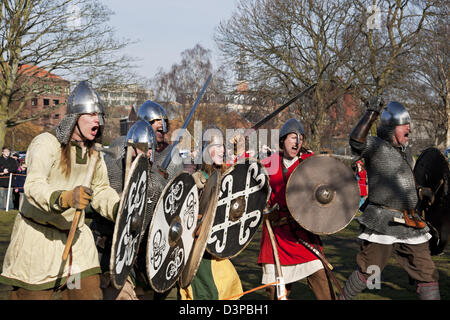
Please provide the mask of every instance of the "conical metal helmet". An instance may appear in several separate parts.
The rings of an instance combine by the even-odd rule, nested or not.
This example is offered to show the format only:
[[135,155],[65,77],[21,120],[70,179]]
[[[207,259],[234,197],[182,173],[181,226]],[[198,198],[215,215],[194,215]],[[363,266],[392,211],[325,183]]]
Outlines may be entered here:
[[146,153],[150,149],[152,150],[151,159],[150,159],[153,163],[156,146],[156,136],[154,131],[150,123],[144,120],[139,120],[133,124],[133,125],[129,130],[126,137],[127,145],[135,147]]
[[104,124],[104,112],[102,103],[100,97],[96,91],[91,87],[87,81],[81,81],[74,89],[69,96],[67,103],[67,107],[66,114],[83,114],[98,113],[99,117],[100,125],[103,126]]
[[390,101],[387,105],[383,111],[380,118],[381,124],[383,126],[385,125],[390,126],[394,126],[406,124],[410,123],[411,119],[409,113],[403,105],[394,101]]
[[168,118],[167,113],[163,107],[159,104],[150,100],[145,101],[138,110],[137,115],[139,119],[146,120],[149,122],[156,120],[166,120],[164,121],[163,122],[163,132],[167,134],[168,128],[167,129]]
[[292,119],[287,120],[285,124],[282,127],[280,131],[279,138],[281,139],[288,135],[288,134],[293,133],[297,134],[298,145],[300,142],[301,136],[303,136],[305,132],[303,126],[300,121],[294,118],[290,118]]
[[383,111],[380,118],[380,123],[377,129],[377,136],[387,141],[392,142],[395,129],[396,126],[400,125],[409,124],[411,121],[410,114],[403,105],[394,101],[390,101],[387,105]]

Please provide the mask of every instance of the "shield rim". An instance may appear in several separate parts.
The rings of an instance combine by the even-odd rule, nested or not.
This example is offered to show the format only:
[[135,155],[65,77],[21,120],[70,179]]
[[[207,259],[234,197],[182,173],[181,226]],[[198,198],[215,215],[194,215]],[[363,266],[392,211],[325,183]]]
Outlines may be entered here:
[[[425,221],[434,231],[429,233],[433,236],[429,241],[430,252],[432,256],[436,256],[444,253],[445,250],[448,244],[448,239],[442,239],[442,225],[440,230],[436,229],[436,228],[429,220],[427,216],[425,216]],[[448,171],[448,175],[450,178],[450,164],[447,159],[443,152],[435,147],[428,147],[421,152],[416,161],[414,167],[413,172],[414,178],[417,182],[416,175],[416,171],[417,165],[421,159],[423,159],[425,153],[431,150],[434,152],[438,152],[441,156],[443,161],[447,163]],[[435,236],[435,232],[438,233],[438,237]],[[426,187],[428,186],[423,186]]]
[[416,167],[419,162],[423,157],[426,152],[431,150],[436,151],[440,154],[444,161],[445,162],[447,163],[447,166],[449,170],[449,177],[450,175],[450,164],[447,160],[447,157],[438,149],[434,147],[428,147],[422,151],[415,162],[413,170],[413,174],[415,178],[416,171]]
[[[289,213],[298,224],[304,229],[314,234],[319,235],[331,235],[336,233],[346,228],[354,219],[359,210],[359,206],[357,205],[355,210],[350,220],[343,226],[336,231],[332,232],[318,232],[310,230],[310,228],[306,226],[297,219],[295,215],[291,213],[295,211],[292,210],[290,204],[289,206],[290,201],[288,201],[288,192],[289,182],[291,181],[291,177],[293,177],[295,171],[300,167],[306,163],[317,157],[329,158],[334,159],[350,170],[343,162],[336,158],[331,155],[325,154],[317,154],[319,155],[314,155],[303,160],[301,165],[298,165],[290,175],[286,184],[286,204],[288,208]],[[358,183],[355,178],[354,185],[356,190],[357,190],[356,194],[360,195]]]
[[[126,282],[126,277],[123,284],[119,284],[116,282],[114,268],[116,250],[115,246],[118,236],[119,221],[122,216],[124,209],[124,207],[130,186],[130,182],[133,175],[139,162],[143,157],[147,164],[147,177],[145,194],[147,195],[149,185],[148,184],[148,180],[150,172],[146,155],[140,153],[134,160],[131,165],[128,176],[125,183],[125,186],[121,194],[120,199],[118,211],[116,217],[113,236],[111,247],[110,261],[109,266],[110,278],[112,283],[115,288],[119,290],[123,287]],[[136,250],[136,254],[133,258],[133,263],[130,265],[133,266],[136,261],[141,241],[142,241],[144,228],[145,224],[145,216],[148,203],[145,198],[143,211],[144,217],[142,220],[141,230]]]
[[[155,210],[153,213],[152,220],[149,224],[148,229],[147,244],[147,248],[145,254],[146,274],[148,281],[150,285],[153,290],[159,293],[163,293],[171,290],[178,281],[183,271],[182,269],[178,276],[170,286],[166,290],[162,290],[155,288],[151,276],[150,278],[148,253],[151,246],[151,232],[154,225],[155,219],[154,220],[156,209],[160,204],[166,192],[175,179],[177,179],[180,175],[187,174],[193,179],[192,175],[189,174],[189,172],[183,170],[174,176],[164,187],[156,204],[154,208]],[[198,189],[194,180],[193,188],[197,190],[198,195]],[[190,251],[187,255],[189,257],[193,247],[194,239]],[[186,263],[183,267],[183,270],[186,265]],[[196,214],[198,217],[198,212]],[[180,240],[182,237],[180,235]],[[197,222],[197,216],[196,219]]]
[[[262,223],[264,216],[264,210],[266,207],[271,194],[270,177],[266,168],[261,161],[257,159],[252,157],[248,157],[242,162],[238,162],[233,164],[225,171],[221,175],[219,186],[219,196],[220,194],[220,187],[222,183],[223,178],[234,170],[237,165],[244,164],[251,161],[256,162],[259,164],[267,179],[267,187],[268,191],[263,210],[261,212],[261,220],[255,228],[256,230],[244,246],[238,251],[234,254],[229,256],[223,257],[225,256],[219,256],[212,252],[208,249],[208,245],[206,245],[206,251],[210,254],[215,258],[222,259],[231,259],[237,256],[244,251],[253,239],[258,229]],[[211,229],[213,225],[212,223]],[[209,235],[208,238],[209,240]]]
[[[219,182],[221,181],[221,176],[220,171],[216,170],[212,173],[216,175],[216,179],[215,184],[216,188],[211,201],[209,201],[206,207],[206,213],[207,217],[206,221],[202,222],[201,232],[203,236],[204,234],[203,240],[200,234],[196,239],[194,236],[194,241],[191,252],[188,259],[183,271],[182,270],[181,275],[178,280],[179,285],[183,288],[187,288],[190,284],[194,278],[197,272],[203,257],[207,245],[207,241],[209,237],[209,232],[213,224],[215,216],[216,211],[214,209],[216,208],[220,192]],[[199,247],[198,256],[196,260],[193,260],[194,252],[197,247]],[[186,274],[189,266],[192,270],[191,274]],[[212,176],[207,180],[212,182]],[[199,201],[201,202],[202,196]]]

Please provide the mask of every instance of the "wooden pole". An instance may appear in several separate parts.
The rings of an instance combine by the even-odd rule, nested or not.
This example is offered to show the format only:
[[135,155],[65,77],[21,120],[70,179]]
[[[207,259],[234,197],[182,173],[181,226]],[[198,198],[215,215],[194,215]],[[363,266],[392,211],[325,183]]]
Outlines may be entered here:
[[[77,209],[74,216],[71,227],[69,232],[64,251],[62,256],[62,260],[65,261],[67,260],[72,244],[79,220],[81,213],[85,210],[79,210]],[[98,152],[94,149],[89,163],[87,174],[86,174],[83,186],[90,187],[93,175],[98,158]]]
[[273,250],[276,269],[276,273],[275,277],[278,283],[276,286],[277,290],[277,299],[280,300],[287,300],[286,294],[286,290],[283,276],[282,275],[281,265],[280,263],[279,256],[277,248],[277,245],[270,222],[268,218],[266,218],[265,221],[268,231],[272,246]]

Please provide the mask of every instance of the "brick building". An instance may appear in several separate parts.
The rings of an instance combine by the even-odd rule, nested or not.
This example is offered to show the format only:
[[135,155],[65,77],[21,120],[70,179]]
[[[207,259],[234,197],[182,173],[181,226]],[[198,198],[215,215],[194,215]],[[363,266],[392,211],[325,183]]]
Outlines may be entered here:
[[22,112],[21,118],[29,118],[41,113],[51,108],[53,110],[33,121],[33,123],[43,127],[44,131],[50,130],[59,123],[65,114],[66,108],[66,101],[70,93],[70,82],[58,76],[36,66],[26,65],[21,65],[19,71],[22,75],[21,86],[27,91],[32,90],[31,98],[26,100]]

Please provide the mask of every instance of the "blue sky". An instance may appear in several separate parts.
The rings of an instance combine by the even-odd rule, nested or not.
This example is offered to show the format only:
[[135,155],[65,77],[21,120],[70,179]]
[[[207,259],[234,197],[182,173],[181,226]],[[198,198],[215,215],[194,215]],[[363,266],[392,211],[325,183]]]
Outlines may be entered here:
[[180,54],[184,50],[192,48],[198,43],[204,47],[213,51],[213,63],[217,56],[213,37],[214,31],[221,21],[229,19],[236,7],[236,0],[106,0],[102,1],[114,12],[110,23],[116,30],[116,36],[138,41],[136,44],[131,45],[124,51],[127,54],[140,59],[141,68],[137,70],[139,74],[148,78],[153,77],[159,67],[168,70],[172,64],[181,61]]

